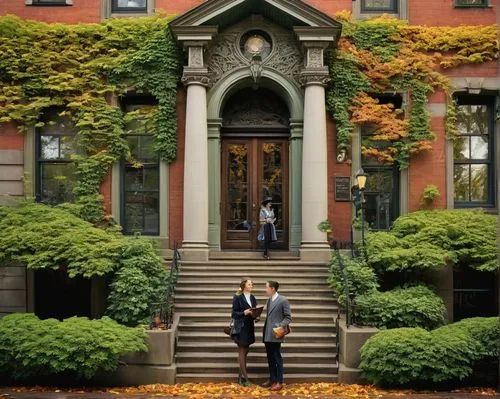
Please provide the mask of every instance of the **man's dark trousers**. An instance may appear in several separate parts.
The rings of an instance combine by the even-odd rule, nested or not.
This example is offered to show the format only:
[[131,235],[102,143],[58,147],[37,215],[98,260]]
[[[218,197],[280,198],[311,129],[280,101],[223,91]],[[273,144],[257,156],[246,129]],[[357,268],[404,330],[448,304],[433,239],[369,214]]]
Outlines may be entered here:
[[284,375],[283,366],[283,359],[281,353],[281,343],[269,342],[265,342],[265,344],[270,373],[270,379],[271,383],[283,383],[283,373]]

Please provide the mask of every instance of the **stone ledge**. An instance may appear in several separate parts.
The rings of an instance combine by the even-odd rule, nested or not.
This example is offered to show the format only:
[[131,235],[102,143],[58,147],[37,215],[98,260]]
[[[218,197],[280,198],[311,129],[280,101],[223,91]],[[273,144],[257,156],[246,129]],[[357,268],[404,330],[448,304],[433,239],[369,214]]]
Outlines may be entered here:
[[345,366],[349,368],[358,368],[360,361],[360,350],[363,345],[369,338],[377,333],[379,329],[371,327],[359,326],[351,326],[347,327],[343,319],[340,323],[340,352]]
[[175,384],[176,374],[176,365],[164,366],[140,365],[123,365],[118,367],[118,369],[113,372],[101,374],[99,377],[93,379],[93,383],[97,383],[103,386],[132,386],[153,384],[157,383],[166,384]]

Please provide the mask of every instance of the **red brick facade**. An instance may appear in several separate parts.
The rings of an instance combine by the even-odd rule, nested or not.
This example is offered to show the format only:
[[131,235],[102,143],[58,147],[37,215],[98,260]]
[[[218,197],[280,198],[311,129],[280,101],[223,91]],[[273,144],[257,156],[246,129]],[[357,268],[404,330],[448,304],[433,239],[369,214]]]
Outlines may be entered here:
[[[432,150],[419,155],[411,161],[408,184],[409,189],[408,202],[408,211],[414,211],[420,207],[424,188],[429,184],[436,184],[441,194],[433,206],[441,208],[446,208],[446,170],[444,120],[443,116],[433,116],[431,122],[437,137]],[[497,8],[498,0],[490,0],[490,6],[483,8],[454,8],[454,0],[408,0],[408,18],[410,23],[440,26],[447,25],[457,26],[463,24],[494,24],[497,20]],[[74,0],[72,6],[49,7],[25,5],[24,0],[2,0],[0,6],[0,15],[15,14],[22,18],[48,22],[77,23],[100,22],[103,18],[101,0]],[[186,94],[184,90],[180,90],[178,96],[178,159],[169,166],[169,231],[170,245],[182,242],[183,180],[185,109]],[[347,202],[335,202],[334,177],[351,175],[350,164],[338,164],[336,160],[335,127],[330,119],[328,125],[328,152],[329,156],[328,181],[329,219],[333,222],[335,239],[350,240],[351,204]],[[499,70],[496,61],[480,65],[467,65],[446,72],[449,77],[498,77]],[[167,14],[180,14],[201,3],[203,0],[155,0],[155,8]],[[23,137],[13,125],[3,125],[0,130],[0,149],[23,149]],[[307,3],[330,15],[342,10],[351,9],[354,3],[350,0],[308,0]],[[108,175],[102,185],[106,211],[111,213],[111,176]],[[445,104],[445,96],[441,91],[428,98],[430,104]]]

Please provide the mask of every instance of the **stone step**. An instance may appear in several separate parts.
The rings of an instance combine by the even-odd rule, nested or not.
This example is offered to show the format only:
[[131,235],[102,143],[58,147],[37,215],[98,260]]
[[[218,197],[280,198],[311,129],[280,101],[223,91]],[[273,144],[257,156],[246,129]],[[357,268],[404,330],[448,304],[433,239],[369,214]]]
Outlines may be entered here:
[[[177,373],[176,379],[176,383],[180,384],[193,382],[206,383],[214,382],[215,383],[233,383],[237,382],[238,374],[236,373],[207,373],[204,372],[200,373]],[[332,374],[317,373],[313,374],[294,374],[285,372],[284,378],[285,384],[304,383],[317,383],[326,382],[333,383],[338,381],[338,374]],[[249,377],[250,381],[254,383],[261,383],[269,378],[269,372],[259,373],[250,372]]]
[[[328,313],[333,315],[335,307],[332,305],[326,304],[295,304],[292,308],[292,317],[295,312],[299,313],[301,312]],[[211,312],[214,308],[214,304],[205,302],[203,303],[177,303],[177,301],[174,305],[174,311],[178,313],[187,312]],[[232,303],[228,302],[217,306],[217,311],[231,313]]]
[[[201,363],[196,362],[194,363],[176,363],[177,373],[204,373],[223,374],[238,373],[238,367],[237,362],[223,362]],[[299,363],[294,363],[288,362],[285,366],[287,374],[316,374],[320,372],[327,374],[334,374],[338,372],[338,367],[336,363],[332,364],[328,363],[311,363],[307,364]],[[258,363],[248,363],[247,368],[249,373],[264,373],[268,372],[268,363],[263,361]]]
[[204,273],[210,272],[211,273],[229,273],[236,274],[240,276],[246,277],[245,273],[253,275],[256,273],[284,273],[293,272],[301,275],[314,274],[328,274],[329,270],[327,266],[313,266],[293,265],[274,266],[270,267],[267,265],[255,265],[251,266],[233,265],[200,265],[192,266],[182,264],[178,269],[183,273],[195,273],[199,272]]
[[[176,287],[182,287],[195,286],[199,288],[201,292],[211,291],[214,288],[232,288],[234,293],[238,289],[241,278],[227,278],[221,279],[209,277],[204,278],[196,277],[185,277],[181,274],[178,278]],[[284,292],[288,289],[305,288],[314,289],[318,288],[323,289],[328,288],[328,284],[326,278],[294,278],[292,279],[288,279],[280,282],[280,291]],[[267,280],[259,279],[252,279],[254,287],[262,287],[263,290]]]
[[226,281],[234,283],[236,281],[238,285],[242,278],[249,278],[253,281],[260,281],[265,285],[266,280],[275,280],[283,283],[289,280],[295,279],[300,280],[304,279],[311,280],[316,280],[320,282],[327,282],[328,278],[328,272],[291,271],[285,271],[278,273],[273,270],[254,272],[256,271],[246,270],[243,275],[239,272],[215,271],[206,271],[202,272],[198,271],[193,272],[189,271],[183,271],[179,274],[179,278],[186,279],[190,278],[201,279],[209,278],[210,279],[217,279],[217,281]]
[[[331,345],[335,344],[335,334],[330,332],[294,332],[286,338],[287,343],[303,343],[312,342],[323,343],[327,345]],[[178,342],[197,342],[201,341],[206,342],[225,342],[228,340],[228,336],[221,330],[217,332],[183,331],[178,338]],[[262,341],[262,330],[258,328],[256,332],[255,331],[256,342]]]
[[318,262],[297,260],[291,261],[293,260],[273,259],[268,260],[262,259],[261,260],[243,259],[234,260],[228,259],[201,261],[192,260],[192,261],[181,260],[180,265],[185,266],[225,266],[231,267],[234,266],[238,266],[242,267],[246,266],[250,267],[255,266],[266,266],[270,268],[277,266],[289,266],[302,267],[306,268],[310,266],[313,267],[328,267],[328,262]]
[[[232,351],[212,353],[208,352],[182,352],[176,354],[176,360],[177,364],[186,362],[187,363],[194,363],[228,362],[228,363],[237,361],[238,356],[235,344]],[[336,364],[336,353],[319,353],[315,352],[309,353],[290,353],[284,352],[282,354],[285,364],[289,363],[301,363],[308,364],[313,363]],[[261,362],[267,362],[267,356],[265,352],[259,352],[253,351],[253,347],[251,347],[248,357],[248,362],[258,363]]]
[[[220,342],[208,342],[186,341],[179,341],[177,345],[177,353],[193,352],[220,353],[234,353],[236,349],[235,343],[226,335],[226,341]],[[334,354],[335,352],[334,346],[330,344],[312,342],[301,343],[285,341],[282,348],[283,353],[329,353]],[[252,352],[261,353],[265,353],[265,347],[263,343],[257,341],[251,348]]]
[[[223,296],[227,296],[231,298],[236,292],[235,283],[228,287],[214,287],[209,290],[201,291],[199,287],[189,287],[177,286],[175,291],[177,295],[189,295],[202,297]],[[291,288],[287,286],[280,290],[280,293],[288,297],[297,296],[297,297],[314,296],[326,296],[331,297],[333,294],[331,288],[325,285],[321,288],[317,288],[311,291],[310,287]]]
[[[246,260],[250,259],[261,260],[263,255],[263,251],[211,251],[209,255],[209,260]],[[301,260],[297,252],[275,250],[272,251],[273,259],[286,260]]]
[[[188,322],[220,322],[229,324],[231,315],[230,309],[224,313],[219,311],[215,313],[205,311],[202,313],[198,311],[192,312],[185,311],[179,314],[181,323]],[[306,312],[297,312],[292,309],[292,314],[293,320],[292,325],[295,323],[333,323],[337,315],[337,309],[330,307],[331,311],[326,313]],[[265,315],[262,316],[260,323],[263,323],[265,319]]]
[[[217,296],[213,295],[208,297],[201,295],[189,295],[175,294],[175,304],[199,303],[208,302],[213,305],[224,306],[232,303],[233,295],[219,295]],[[337,300],[332,296],[287,296],[291,306],[302,304],[318,304],[316,303],[335,305],[337,304]],[[268,298],[263,295],[256,295],[257,303],[263,305],[266,303]]]
[[[191,322],[183,320],[178,326],[178,330],[182,335],[184,331],[192,331],[215,332],[222,332],[225,326],[226,328],[229,323],[215,322]],[[292,325],[293,332],[312,332],[317,331],[334,334],[335,332],[335,325],[333,322],[327,323],[295,323],[295,321]],[[261,323],[265,320],[261,320],[260,324]],[[258,323],[256,327],[259,325]]]

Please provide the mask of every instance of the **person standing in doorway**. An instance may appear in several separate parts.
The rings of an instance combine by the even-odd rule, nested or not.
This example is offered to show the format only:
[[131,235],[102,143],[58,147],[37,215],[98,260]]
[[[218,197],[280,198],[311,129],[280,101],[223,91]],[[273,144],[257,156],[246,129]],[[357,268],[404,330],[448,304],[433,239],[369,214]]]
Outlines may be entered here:
[[264,253],[263,255],[265,259],[269,259],[269,250],[271,242],[277,241],[276,229],[274,224],[276,220],[274,212],[272,208],[272,198],[267,198],[262,201],[259,219],[261,227],[258,236],[259,240],[264,241]]
[[240,288],[233,298],[232,311],[232,318],[235,324],[234,333],[231,337],[238,346],[238,352],[239,372],[238,383],[243,386],[250,385],[247,372],[247,358],[250,346],[255,342],[254,324],[255,320],[254,315],[251,309],[256,308],[257,304],[256,298],[252,294],[253,282],[249,279],[243,279],[240,284]]
[[268,387],[273,391],[280,391],[283,386],[283,376],[284,372],[283,363],[283,359],[281,353],[281,345],[284,340],[285,333],[278,335],[274,330],[280,328],[285,332],[289,331],[289,325],[292,320],[290,304],[287,298],[278,294],[279,284],[277,281],[268,281],[266,284],[266,293],[268,297],[267,306],[267,314],[263,334],[263,339],[266,349],[270,378],[263,386]]

